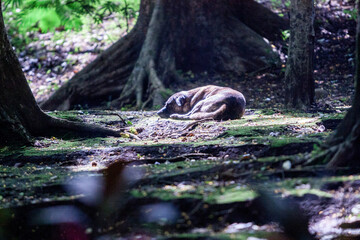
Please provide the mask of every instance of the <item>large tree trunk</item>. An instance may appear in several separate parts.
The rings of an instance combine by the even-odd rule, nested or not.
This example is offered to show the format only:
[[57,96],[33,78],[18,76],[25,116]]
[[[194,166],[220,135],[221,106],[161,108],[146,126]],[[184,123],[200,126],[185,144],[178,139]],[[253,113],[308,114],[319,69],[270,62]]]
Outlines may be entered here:
[[333,135],[329,138],[327,142],[328,148],[326,152],[327,154],[327,158],[330,160],[327,166],[330,168],[346,166],[359,166],[360,150],[360,4],[357,0],[357,18],[356,41],[356,63],[355,86],[355,94],[352,106],[349,110],[345,117],[340,124]]
[[112,107],[119,107],[125,104],[136,104],[139,109],[149,104],[156,105],[161,104],[171,83],[179,81],[177,70],[188,71],[195,73],[206,71],[210,73],[222,73],[226,72],[238,74],[258,69],[273,63],[277,60],[277,56],[262,37],[272,40],[277,39],[281,36],[281,30],[287,28],[287,22],[261,5],[252,0],[200,0],[196,1],[190,0],[177,1],[165,0],[141,0],[139,19],[131,32],[113,45],[64,85],[45,102],[40,106],[50,110],[59,109],[63,110],[70,109],[77,105],[99,106],[103,103],[112,101]]
[[307,109],[314,103],[314,91],[313,66],[314,40],[314,31],[313,27],[314,15],[314,0],[291,0],[290,25],[290,40],[287,64],[286,68],[285,77],[286,86],[285,99],[286,106],[290,108]]
[[8,144],[14,142],[30,142],[30,136],[49,135],[55,135],[71,131],[81,133],[88,135],[99,135],[97,136],[114,135],[119,136],[119,133],[112,130],[80,123],[76,123],[51,117],[43,112],[38,106],[27,83],[19,62],[8,40],[4,25],[1,7],[2,5],[0,0],[0,144]]

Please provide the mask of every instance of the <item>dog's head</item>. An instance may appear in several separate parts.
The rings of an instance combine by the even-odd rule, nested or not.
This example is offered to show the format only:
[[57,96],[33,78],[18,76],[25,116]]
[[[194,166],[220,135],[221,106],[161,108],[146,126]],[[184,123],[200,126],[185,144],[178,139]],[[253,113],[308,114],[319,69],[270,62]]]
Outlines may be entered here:
[[188,110],[186,106],[185,106],[187,101],[187,97],[184,93],[180,92],[171,96],[166,102],[164,107],[157,112],[158,115],[163,118],[169,118],[171,114],[177,113],[178,114],[183,114],[187,112]]

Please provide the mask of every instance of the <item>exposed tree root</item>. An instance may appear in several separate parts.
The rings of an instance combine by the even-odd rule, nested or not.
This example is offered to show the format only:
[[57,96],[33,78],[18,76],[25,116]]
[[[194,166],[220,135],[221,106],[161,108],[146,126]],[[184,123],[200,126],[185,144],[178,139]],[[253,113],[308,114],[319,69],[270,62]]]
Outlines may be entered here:
[[329,143],[322,147],[324,150],[314,157],[310,158],[305,164],[307,165],[322,164],[327,163],[327,168],[329,169],[348,166],[358,166],[358,162],[360,154],[360,122],[358,122],[353,128],[350,134],[345,139],[341,140],[335,140],[333,135],[332,140],[329,145]]
[[[142,109],[153,99],[153,105],[161,105],[164,99],[161,97],[161,93],[165,92],[165,88],[158,76],[155,67],[155,61],[159,47],[159,39],[163,25],[163,4],[161,0],[156,0],[156,1],[144,43],[141,50],[140,55],[130,76],[129,79],[119,97],[113,104],[115,106],[121,103],[124,99],[128,99],[134,94],[136,98],[136,107]],[[143,102],[145,82],[146,79],[148,79],[149,98],[144,102]]]
[[278,57],[264,39],[278,39],[282,30],[288,26],[287,21],[281,18],[254,0],[215,0],[210,2],[206,0],[193,1],[189,0],[180,1],[160,0],[142,0],[140,6],[140,13],[138,21],[129,34],[108,49],[50,97],[41,107],[47,110],[66,110],[76,108],[77,106],[90,107],[96,106],[118,108],[129,104],[134,105],[139,109],[149,106],[162,105],[164,100],[172,94],[167,87],[182,83],[178,71],[198,73],[206,72],[211,73],[222,73],[241,74],[271,65],[276,64]]
[[80,122],[75,122],[57,118],[46,116],[47,120],[44,121],[44,125],[48,127],[43,129],[47,131],[42,134],[43,135],[47,135],[50,133],[57,134],[61,134],[65,132],[72,133],[76,135],[96,137],[100,137],[113,136],[120,137],[120,131],[117,131],[99,126],[84,123]]
[[336,147],[336,151],[327,165],[327,168],[332,168],[346,166],[358,166],[359,164],[360,148],[360,122],[358,121],[353,128],[350,135],[346,138],[346,140],[342,142],[335,146]]
[[[0,111],[0,144],[4,143],[11,144],[15,143],[19,141],[25,143],[30,143],[31,141],[28,130],[22,125],[20,119],[15,115],[11,116],[10,117],[6,111]],[[0,109],[2,109],[1,106]],[[10,136],[12,137],[7,137]]]

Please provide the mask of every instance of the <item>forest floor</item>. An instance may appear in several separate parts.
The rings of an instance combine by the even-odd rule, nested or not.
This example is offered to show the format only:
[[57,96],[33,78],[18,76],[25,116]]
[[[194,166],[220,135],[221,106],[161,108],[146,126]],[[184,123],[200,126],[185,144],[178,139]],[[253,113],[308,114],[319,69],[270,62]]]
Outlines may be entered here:
[[[161,119],[152,111],[133,112],[129,111],[82,110],[48,113],[54,116],[75,121],[83,121],[125,131],[122,137],[98,138],[38,138],[33,146],[24,146],[0,148],[0,239],[162,239],[288,239],[292,234],[294,239],[300,239],[297,230],[308,229],[318,239],[359,239],[360,235],[360,176],[358,168],[327,170],[322,164],[308,165],[306,161],[320,151],[320,146],[341,120],[350,104],[353,91],[355,21],[351,16],[351,6],[333,1],[331,6],[323,2],[317,7],[315,79],[318,90],[318,107],[306,113],[284,111],[282,94],[284,67],[269,69],[239,77],[184,74],[186,88],[213,83],[241,90],[247,98],[248,106],[245,116],[239,120],[216,122],[201,122]],[[39,34],[39,39],[20,52],[20,60],[34,94],[38,101],[44,100],[65,81],[78,71],[124,32],[116,32],[117,25],[110,21],[99,27],[90,26],[91,33],[66,33],[65,40],[63,32]],[[287,232],[287,237],[281,234],[282,228]],[[179,86],[174,86],[174,91],[180,90]]]
[[[322,164],[307,166],[306,161],[315,154],[321,144],[341,120],[343,113],[269,113],[261,110],[248,110],[242,119],[222,122],[199,122],[162,119],[153,112],[121,112],[128,126],[117,116],[108,111],[87,111],[55,112],[50,114],[66,119],[96,123],[115,129],[127,129],[122,137],[70,139],[38,138],[33,147],[1,148],[0,185],[0,204],[4,236],[13,235],[23,239],[48,239],[49,234],[74,234],[78,236],[97,236],[101,239],[189,239],[193,238],[220,239],[282,239],[280,226],[273,222],[283,218],[292,223],[291,228],[307,228],[320,239],[356,239],[359,235],[360,208],[359,199],[360,176],[357,169],[326,170]],[[289,211],[297,214],[294,220],[286,215]],[[264,190],[274,195],[262,195]],[[293,203],[299,204],[299,209],[294,208]],[[301,216],[309,219],[301,222]]]

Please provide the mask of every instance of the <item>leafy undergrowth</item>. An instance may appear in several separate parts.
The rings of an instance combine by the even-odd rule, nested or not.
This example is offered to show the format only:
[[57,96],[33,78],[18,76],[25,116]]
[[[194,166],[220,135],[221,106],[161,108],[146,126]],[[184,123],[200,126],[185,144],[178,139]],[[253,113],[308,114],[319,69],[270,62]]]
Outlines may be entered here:
[[[268,210],[279,206],[261,201],[264,189],[273,194],[270,198],[280,203],[287,201],[300,206],[299,214],[309,218],[309,231],[322,239],[329,239],[348,234],[358,237],[356,230],[351,229],[359,219],[360,210],[358,194],[360,183],[360,176],[355,169],[326,170],[321,166],[305,166],[305,162],[314,152],[339,121],[341,114],[270,113],[262,111],[248,110],[243,119],[220,122],[201,122],[160,119],[152,112],[121,112],[91,111],[55,112],[50,114],[63,118],[99,124],[124,131],[123,137],[113,138],[75,139],[39,138],[32,147],[0,148],[1,163],[0,168],[0,201],[2,225],[0,236],[6,239],[15,236],[19,239],[48,239],[49,234],[66,233],[70,231],[86,238],[103,239],[116,239],[121,237],[131,239],[148,239],[152,237],[159,239],[280,239],[282,232],[281,225],[273,223],[279,218]],[[291,207],[278,210],[279,216],[295,210]]]

